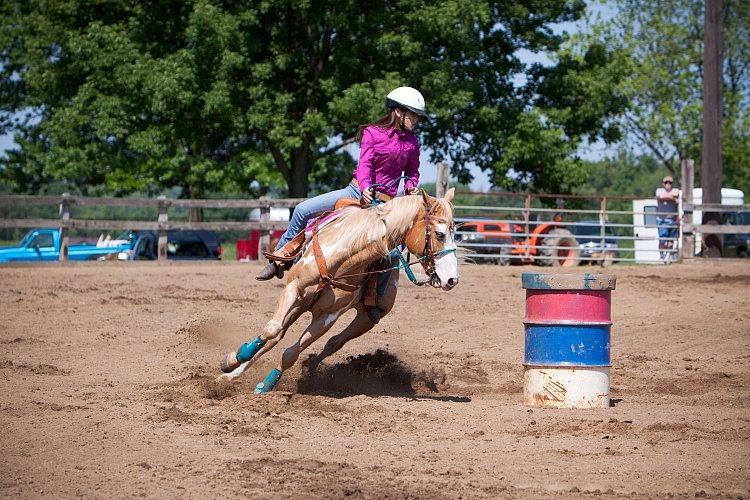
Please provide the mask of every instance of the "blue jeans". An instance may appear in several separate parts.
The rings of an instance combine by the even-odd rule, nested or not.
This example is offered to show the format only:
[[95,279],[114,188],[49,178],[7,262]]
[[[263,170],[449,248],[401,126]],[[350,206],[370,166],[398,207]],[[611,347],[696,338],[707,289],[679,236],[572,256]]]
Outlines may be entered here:
[[[657,222],[659,238],[659,248],[669,248],[676,247],[674,240],[669,240],[677,237],[677,223],[676,219],[662,218],[657,218]],[[676,226],[674,227],[666,227],[668,226]]]
[[361,192],[350,183],[345,188],[320,195],[306,200],[296,206],[287,229],[280,239],[276,247],[276,251],[292,239],[300,232],[304,230],[309,220],[322,213],[329,210],[333,210],[337,201],[344,198],[350,198],[361,199]]

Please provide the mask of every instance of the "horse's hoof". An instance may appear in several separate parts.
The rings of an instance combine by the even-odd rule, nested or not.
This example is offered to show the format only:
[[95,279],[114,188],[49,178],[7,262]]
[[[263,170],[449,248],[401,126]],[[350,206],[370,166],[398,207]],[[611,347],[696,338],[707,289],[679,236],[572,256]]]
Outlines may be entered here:
[[239,367],[241,363],[237,358],[236,352],[231,352],[224,357],[221,362],[220,365],[221,370],[225,373],[229,373],[233,371]]

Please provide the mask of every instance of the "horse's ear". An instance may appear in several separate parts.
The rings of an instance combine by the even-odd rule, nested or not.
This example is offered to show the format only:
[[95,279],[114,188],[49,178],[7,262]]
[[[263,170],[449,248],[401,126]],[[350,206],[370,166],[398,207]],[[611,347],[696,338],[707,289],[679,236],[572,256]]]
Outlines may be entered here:
[[452,205],[453,203],[455,192],[455,188],[452,187],[445,193],[444,198],[447,201]]
[[423,200],[423,204],[428,208],[431,208],[434,202],[434,199],[428,194],[426,190],[422,189],[421,192]]

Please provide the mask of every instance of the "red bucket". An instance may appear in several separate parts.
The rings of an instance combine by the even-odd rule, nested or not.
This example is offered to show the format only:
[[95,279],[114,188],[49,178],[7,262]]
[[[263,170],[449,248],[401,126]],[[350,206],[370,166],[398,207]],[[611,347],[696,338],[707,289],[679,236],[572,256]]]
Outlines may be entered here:
[[252,240],[237,240],[236,245],[236,250],[237,260],[243,261],[252,260],[257,260],[257,239],[254,246],[254,257],[253,254],[253,244]]

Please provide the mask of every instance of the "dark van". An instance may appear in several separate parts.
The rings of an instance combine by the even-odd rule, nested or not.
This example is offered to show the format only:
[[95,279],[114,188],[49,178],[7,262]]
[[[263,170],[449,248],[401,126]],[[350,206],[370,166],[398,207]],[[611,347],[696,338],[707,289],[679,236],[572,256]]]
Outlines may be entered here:
[[[721,253],[723,257],[734,257],[747,258],[749,254],[750,242],[750,234],[746,233],[731,233],[722,235],[722,251]],[[730,212],[722,214],[722,224],[727,225],[735,225],[739,226],[744,225],[750,225],[750,212]]]
[[[167,232],[167,260],[221,260],[222,250],[220,240],[214,231],[206,230],[176,230]],[[120,260],[158,260],[158,231],[128,231],[132,242],[132,250],[120,254]]]

